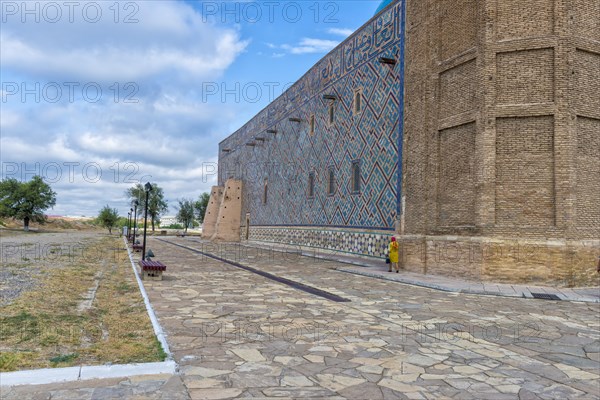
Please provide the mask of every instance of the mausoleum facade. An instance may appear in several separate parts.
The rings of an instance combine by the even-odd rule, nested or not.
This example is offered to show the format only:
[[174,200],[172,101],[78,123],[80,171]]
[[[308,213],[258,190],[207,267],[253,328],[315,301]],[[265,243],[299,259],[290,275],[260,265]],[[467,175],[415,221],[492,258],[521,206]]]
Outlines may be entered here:
[[[290,244],[314,249],[384,259],[390,236],[395,234],[402,246],[402,263],[407,270],[485,280],[551,283],[568,286],[599,284],[595,266],[600,250],[600,3],[596,0],[394,0],[316,64],[287,91],[219,144],[219,185],[214,187],[207,214],[210,236],[217,237],[216,220],[232,218],[226,239]],[[227,199],[233,217],[223,207],[226,191],[240,194]]]

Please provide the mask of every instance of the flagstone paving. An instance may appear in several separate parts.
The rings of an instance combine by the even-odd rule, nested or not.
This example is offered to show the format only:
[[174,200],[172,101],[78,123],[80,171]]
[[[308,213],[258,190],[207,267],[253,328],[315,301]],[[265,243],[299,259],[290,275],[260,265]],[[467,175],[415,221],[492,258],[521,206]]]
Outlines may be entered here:
[[[166,399],[286,398],[369,399],[585,399],[600,398],[600,304],[484,296],[445,292],[336,271],[341,263],[262,249],[242,250],[233,246],[217,247],[189,238],[168,238],[169,243],[152,238],[149,243],[157,259],[169,266],[162,281],[144,281],[145,287],[180,369],[179,375],[82,382],[58,385],[18,387],[2,392],[2,399],[46,398],[59,399],[133,398]],[[320,289],[351,300],[347,302],[335,302],[176,246],[172,243],[219,255],[255,269]]]

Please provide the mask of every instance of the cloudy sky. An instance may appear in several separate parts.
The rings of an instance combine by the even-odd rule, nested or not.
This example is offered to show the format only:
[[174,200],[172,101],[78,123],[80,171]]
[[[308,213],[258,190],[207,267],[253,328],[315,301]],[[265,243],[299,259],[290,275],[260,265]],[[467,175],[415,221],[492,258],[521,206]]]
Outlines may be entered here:
[[136,183],[152,182],[162,186],[170,206],[182,198],[196,198],[216,183],[217,144],[264,107],[342,40],[371,17],[379,4],[378,0],[350,1],[279,1],[257,2],[125,1],[70,2],[54,1],[1,1],[0,58],[1,75],[0,132],[1,177],[27,181],[34,175],[42,175],[57,193],[57,204],[48,214],[95,216],[105,203],[125,214],[129,204],[123,192]]

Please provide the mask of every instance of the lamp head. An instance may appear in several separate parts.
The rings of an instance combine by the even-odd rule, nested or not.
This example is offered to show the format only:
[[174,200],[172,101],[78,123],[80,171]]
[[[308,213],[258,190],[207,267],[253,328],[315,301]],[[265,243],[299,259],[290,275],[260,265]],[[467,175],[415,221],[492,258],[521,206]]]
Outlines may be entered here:
[[152,190],[152,184],[149,182],[148,181],[145,185],[145,190],[148,192]]

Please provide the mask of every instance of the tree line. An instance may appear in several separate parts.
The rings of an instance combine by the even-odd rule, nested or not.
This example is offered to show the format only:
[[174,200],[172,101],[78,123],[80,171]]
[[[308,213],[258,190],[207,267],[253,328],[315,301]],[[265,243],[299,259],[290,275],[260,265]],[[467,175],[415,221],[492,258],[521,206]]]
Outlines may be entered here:
[[[137,211],[137,217],[145,215],[146,209],[146,193],[148,193],[148,203],[147,216],[153,232],[160,223],[160,217],[169,211],[168,201],[164,197],[164,190],[155,183],[151,183],[152,189],[147,192],[143,185],[138,184],[128,189],[125,193],[129,200],[129,204],[132,210]],[[206,209],[210,196],[208,193],[204,193],[199,196],[198,200],[188,199],[186,198],[178,200],[176,220],[182,224],[186,233],[188,228],[193,226],[194,222],[203,222]],[[97,219],[100,225],[108,229],[110,234],[115,226],[127,226],[127,218],[119,217],[117,209],[106,205],[101,209]],[[137,201],[137,210],[134,208]]]
[[[5,179],[0,182],[0,217],[7,218],[12,218],[23,221],[24,230],[28,232],[30,222],[45,223],[46,219],[45,210],[52,207],[56,204],[56,192],[39,176],[35,176],[28,182],[21,182],[13,178]],[[208,193],[202,193],[197,200],[186,198],[178,200],[176,220],[182,224],[186,232],[188,228],[193,226],[194,222],[202,223],[210,197]],[[153,232],[160,223],[160,217],[169,211],[168,201],[164,197],[164,190],[155,183],[151,183],[153,189],[149,191],[147,214]],[[108,229],[111,234],[113,228],[127,225],[128,217],[120,216],[118,210],[106,204],[99,212],[95,222]],[[125,191],[129,205],[133,209],[137,201],[137,216],[145,215],[146,207],[146,191],[143,185],[137,184]]]

